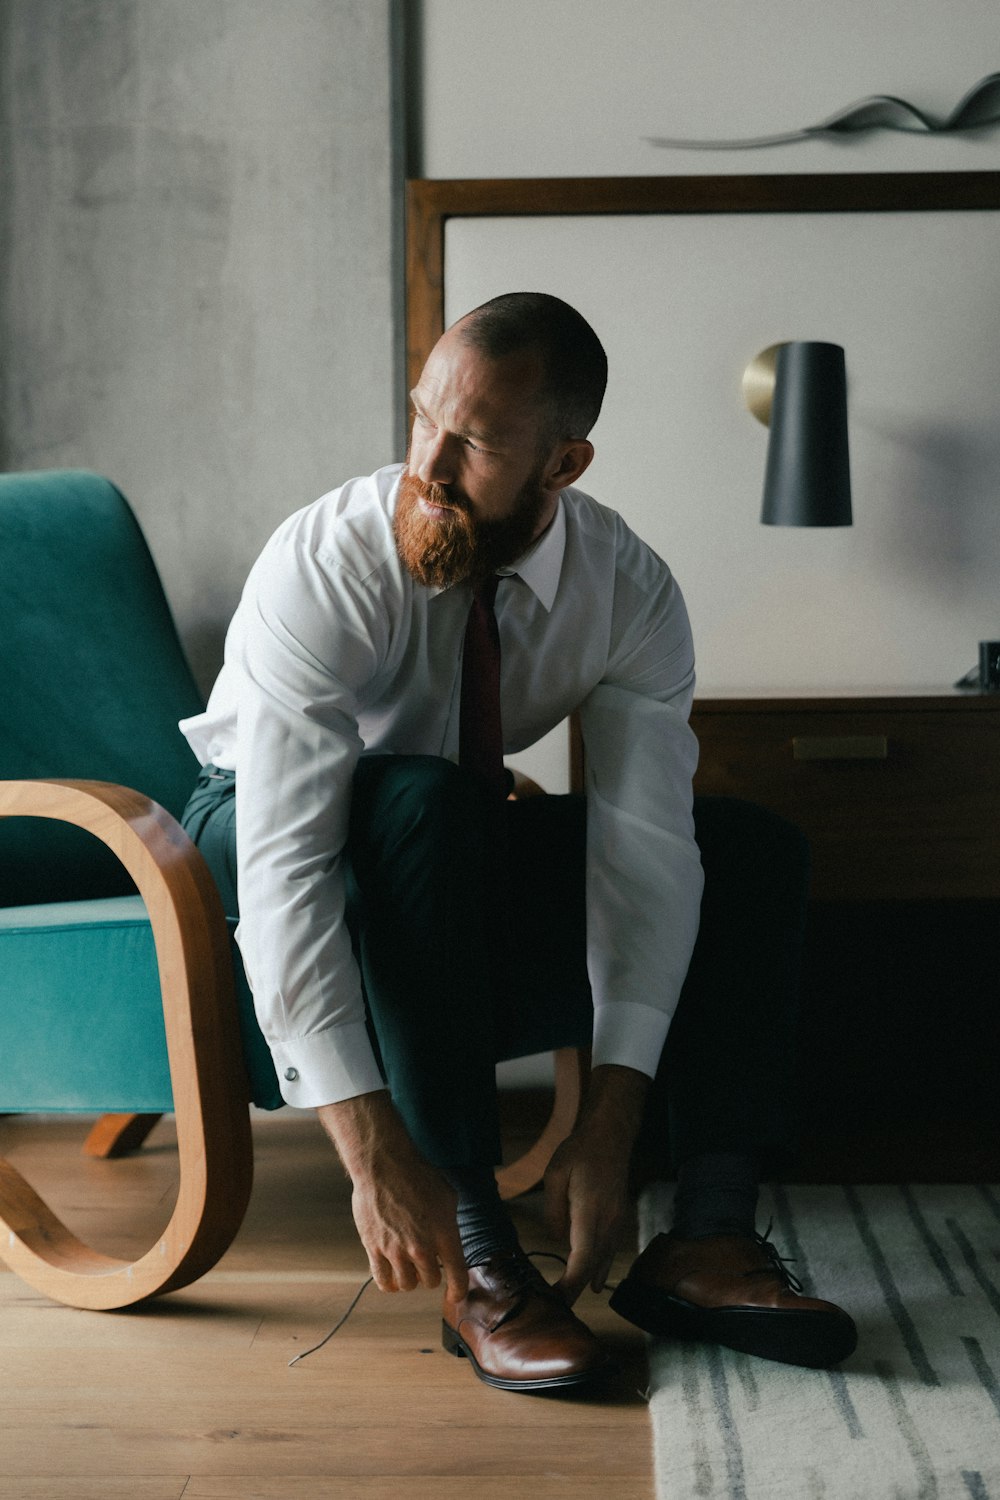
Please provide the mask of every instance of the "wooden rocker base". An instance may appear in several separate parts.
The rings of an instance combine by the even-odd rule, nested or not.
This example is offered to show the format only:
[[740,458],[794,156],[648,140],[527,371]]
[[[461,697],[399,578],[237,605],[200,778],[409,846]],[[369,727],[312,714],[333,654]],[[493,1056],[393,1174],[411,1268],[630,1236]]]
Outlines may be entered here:
[[100,1254],[75,1237],[10,1163],[0,1158],[0,1253],[11,1269],[37,1290],[67,1305],[93,1309],[123,1308],[189,1284],[211,1269],[232,1242],[244,1216],[252,1184],[252,1143],[227,931],[219,897],[201,855],[173,818],[155,803],[131,790],[104,782],[54,781],[0,781],[0,816],[52,817],[86,829],[110,847],[127,869],[145,903],[153,933],[160,979],[178,1143],[180,1178],[178,1197],[169,1222],[154,1246],[133,1262]]

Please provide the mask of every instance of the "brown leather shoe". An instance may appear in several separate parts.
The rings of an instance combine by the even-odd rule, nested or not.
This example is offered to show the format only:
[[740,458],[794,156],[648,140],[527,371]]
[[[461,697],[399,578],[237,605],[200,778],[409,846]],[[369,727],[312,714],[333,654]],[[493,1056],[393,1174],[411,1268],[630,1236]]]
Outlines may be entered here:
[[853,1352],[857,1342],[857,1329],[848,1314],[832,1303],[802,1296],[800,1284],[787,1269],[773,1244],[764,1236],[717,1236],[700,1239],[679,1239],[672,1233],[655,1236],[610,1298],[610,1305],[622,1316],[653,1335],[712,1341],[743,1352],[791,1364],[823,1368],[839,1363]]
[[477,1376],[488,1384],[505,1390],[531,1392],[585,1384],[608,1371],[611,1363],[596,1337],[570,1310],[560,1292],[550,1285],[522,1252],[517,1252],[469,1269],[469,1293],[459,1301],[445,1297],[443,1309],[443,1347],[450,1353],[468,1358]]

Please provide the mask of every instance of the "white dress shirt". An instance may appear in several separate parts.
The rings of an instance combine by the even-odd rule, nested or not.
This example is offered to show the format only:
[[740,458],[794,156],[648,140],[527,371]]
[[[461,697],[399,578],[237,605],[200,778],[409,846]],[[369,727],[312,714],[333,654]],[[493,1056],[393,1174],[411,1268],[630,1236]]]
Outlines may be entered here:
[[[180,725],[199,760],[236,771],[239,941],[262,1030],[272,1050],[284,1098],[296,1107],[317,1106],[384,1087],[367,1035],[360,978],[344,918],[343,859],[354,766],[365,752],[423,753],[457,760],[462,642],[472,592],[466,584],[442,590],[416,584],[398,558],[392,528],[401,465],[344,484],[283,522],[253,567],[226,639],[225,662],[205,712]],[[502,716],[506,754],[523,750],[578,708],[586,752],[588,965],[595,1009],[594,1060],[654,1073],[697,933],[702,877],[693,831],[691,784],[698,748],[687,722],[694,686],[693,651],[684,600],[667,566],[614,513],[574,487],[563,491],[555,519],[539,542],[502,577],[495,605],[502,647]]]

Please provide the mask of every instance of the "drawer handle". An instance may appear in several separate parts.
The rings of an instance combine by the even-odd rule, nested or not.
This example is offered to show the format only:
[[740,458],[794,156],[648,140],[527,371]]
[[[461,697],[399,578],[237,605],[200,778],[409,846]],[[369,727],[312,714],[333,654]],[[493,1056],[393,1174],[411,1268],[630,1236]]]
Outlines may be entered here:
[[856,735],[852,736],[796,736],[792,738],[793,758],[799,761],[838,760],[886,760],[888,756],[888,737],[883,735]]

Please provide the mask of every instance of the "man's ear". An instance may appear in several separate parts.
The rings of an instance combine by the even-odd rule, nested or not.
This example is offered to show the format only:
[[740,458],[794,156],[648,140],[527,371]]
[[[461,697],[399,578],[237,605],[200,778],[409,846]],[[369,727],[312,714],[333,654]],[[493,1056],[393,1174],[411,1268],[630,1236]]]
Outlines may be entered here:
[[543,489],[555,493],[575,483],[590,465],[594,455],[594,448],[588,439],[573,439],[559,444],[555,448],[545,469],[542,482]]

